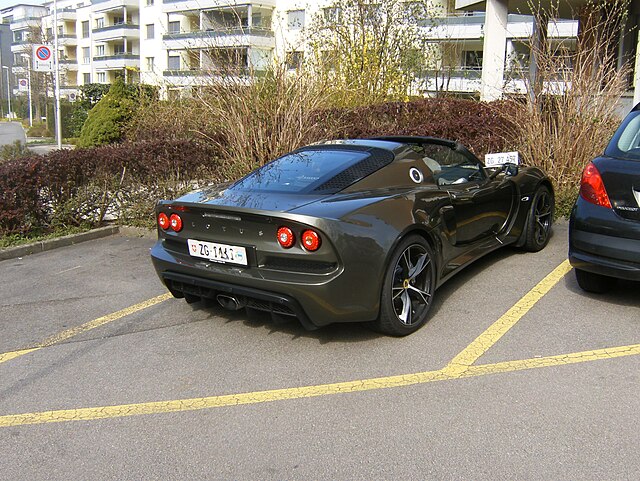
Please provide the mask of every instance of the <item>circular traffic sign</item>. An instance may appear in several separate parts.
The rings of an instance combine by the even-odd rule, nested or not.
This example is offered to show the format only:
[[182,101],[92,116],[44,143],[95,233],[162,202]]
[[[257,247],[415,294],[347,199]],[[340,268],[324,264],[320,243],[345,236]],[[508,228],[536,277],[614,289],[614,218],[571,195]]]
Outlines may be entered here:
[[36,55],[40,61],[45,61],[49,60],[51,56],[51,49],[45,46],[41,46],[36,49]]

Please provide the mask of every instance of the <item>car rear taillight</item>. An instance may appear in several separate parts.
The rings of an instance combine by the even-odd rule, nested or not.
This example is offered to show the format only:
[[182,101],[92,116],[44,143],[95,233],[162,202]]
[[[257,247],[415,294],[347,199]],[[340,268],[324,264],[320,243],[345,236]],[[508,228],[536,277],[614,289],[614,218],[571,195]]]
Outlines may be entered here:
[[309,251],[316,251],[320,247],[321,241],[320,237],[318,233],[312,230],[305,230],[302,234],[301,241],[302,239],[302,244],[305,249]]
[[158,216],[158,224],[162,229],[166,230],[170,227],[170,223],[169,218],[165,213],[160,213]]
[[283,226],[278,229],[277,234],[277,240],[280,245],[284,248],[288,248],[292,247],[295,241],[294,235],[291,229]]
[[176,232],[180,232],[182,229],[183,225],[182,220],[178,214],[172,214],[169,219],[170,225],[172,230]]
[[602,207],[611,208],[611,204],[599,171],[593,163],[589,163],[584,169],[581,181],[580,190],[580,194],[582,198],[589,202]]

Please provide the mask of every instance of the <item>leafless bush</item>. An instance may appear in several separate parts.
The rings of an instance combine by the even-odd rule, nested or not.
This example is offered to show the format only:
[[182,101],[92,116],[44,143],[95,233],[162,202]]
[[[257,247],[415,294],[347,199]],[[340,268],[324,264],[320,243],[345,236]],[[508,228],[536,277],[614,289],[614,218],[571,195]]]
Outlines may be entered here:
[[292,71],[275,64],[263,72],[227,72],[212,76],[208,85],[199,92],[197,99],[201,104],[210,122],[201,133],[215,145],[228,165],[230,178],[242,174],[307,143],[317,140],[320,135],[328,135],[331,130],[317,112],[326,106],[328,91],[325,85],[303,70]]
[[[525,163],[542,167],[553,179],[558,201],[558,213],[567,215],[576,196],[581,173],[586,163],[601,153],[619,123],[616,111],[621,96],[627,88],[629,66],[618,68],[616,45],[625,24],[629,0],[612,0],[608,2],[589,1],[582,12],[580,31],[574,49],[565,43],[531,43],[532,54],[537,60],[539,74],[537,80],[528,82],[525,102],[514,107],[512,114],[516,128],[511,134],[513,143],[518,147]],[[542,23],[551,18],[557,18],[557,6],[545,11],[538,4],[536,16]]]

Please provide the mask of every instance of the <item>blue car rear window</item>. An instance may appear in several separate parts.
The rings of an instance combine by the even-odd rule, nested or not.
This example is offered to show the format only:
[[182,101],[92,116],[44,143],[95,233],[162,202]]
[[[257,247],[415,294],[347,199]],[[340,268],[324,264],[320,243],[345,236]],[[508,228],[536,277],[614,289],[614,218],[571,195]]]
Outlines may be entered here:
[[317,186],[348,168],[370,156],[369,151],[323,150],[306,150],[288,154],[269,163],[248,175],[233,185],[232,189],[296,193],[310,192]]
[[616,158],[620,158],[634,160],[640,160],[640,111],[633,111],[624,120],[612,138],[605,151],[605,155]]

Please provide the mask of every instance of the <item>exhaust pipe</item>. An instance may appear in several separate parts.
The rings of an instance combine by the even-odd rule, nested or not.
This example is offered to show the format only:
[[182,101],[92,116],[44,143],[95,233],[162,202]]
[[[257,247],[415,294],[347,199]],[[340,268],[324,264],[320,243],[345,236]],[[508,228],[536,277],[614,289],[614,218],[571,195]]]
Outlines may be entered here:
[[244,303],[237,298],[230,295],[220,294],[215,297],[217,301],[224,309],[232,311],[236,311],[244,308]]

